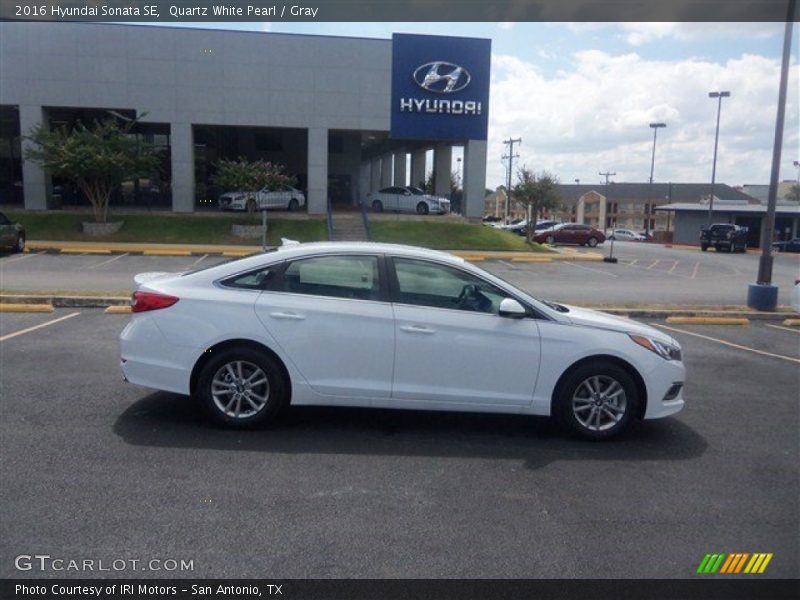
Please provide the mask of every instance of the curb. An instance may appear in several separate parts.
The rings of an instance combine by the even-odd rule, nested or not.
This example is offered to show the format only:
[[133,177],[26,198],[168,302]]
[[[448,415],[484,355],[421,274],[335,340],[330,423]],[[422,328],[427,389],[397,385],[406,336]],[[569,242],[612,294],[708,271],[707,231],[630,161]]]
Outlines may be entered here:
[[796,319],[791,318],[784,320],[782,324],[785,326],[790,327],[800,327],[800,319]]
[[671,316],[666,318],[666,323],[679,324],[717,325],[750,325],[750,318],[740,317],[729,317],[707,316]]
[[21,302],[19,303],[0,303],[0,313],[50,313],[54,311],[54,308],[52,304]]

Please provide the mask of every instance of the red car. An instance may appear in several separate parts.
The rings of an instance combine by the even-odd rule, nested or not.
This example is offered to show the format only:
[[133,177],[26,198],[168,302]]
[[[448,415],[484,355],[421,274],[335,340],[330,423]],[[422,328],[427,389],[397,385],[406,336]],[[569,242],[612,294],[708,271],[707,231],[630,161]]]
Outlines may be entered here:
[[552,228],[537,232],[533,239],[538,243],[557,244],[568,244],[587,245],[591,247],[595,247],[599,244],[604,242],[606,238],[603,232],[588,225],[571,223],[567,223],[558,225]]

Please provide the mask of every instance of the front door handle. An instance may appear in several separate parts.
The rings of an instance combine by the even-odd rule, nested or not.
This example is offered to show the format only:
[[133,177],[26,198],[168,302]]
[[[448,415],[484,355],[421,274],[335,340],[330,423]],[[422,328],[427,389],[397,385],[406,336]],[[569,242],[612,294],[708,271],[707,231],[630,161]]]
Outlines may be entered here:
[[401,326],[400,329],[407,332],[411,333],[426,334],[431,334],[435,333],[435,329],[429,328],[422,326],[408,325],[406,326]]
[[270,316],[277,319],[294,320],[304,320],[305,316],[290,312],[270,312]]

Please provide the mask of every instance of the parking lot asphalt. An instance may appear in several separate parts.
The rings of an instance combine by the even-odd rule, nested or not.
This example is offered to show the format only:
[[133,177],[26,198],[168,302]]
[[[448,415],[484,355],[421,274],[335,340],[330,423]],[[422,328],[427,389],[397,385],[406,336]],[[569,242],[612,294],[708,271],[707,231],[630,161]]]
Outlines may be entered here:
[[800,368],[800,334],[758,322],[746,327],[674,325],[669,332],[683,344],[688,373],[685,410],[672,418],[642,423],[621,438],[607,443],[588,443],[566,437],[546,418],[512,416],[297,407],[271,428],[241,433],[209,427],[190,398],[147,390],[121,382],[117,337],[129,317],[106,315],[96,309],[57,309],[53,314],[0,314],[0,577],[63,576],[64,572],[19,572],[14,569],[14,556],[39,553],[61,558],[193,560],[192,572],[65,573],[69,576],[312,577],[516,577],[691,578],[706,552],[774,552],[764,577],[800,577],[800,454],[798,447]]
[[[660,245],[625,242],[616,242],[614,252],[620,263],[558,261],[539,263],[525,263],[506,260],[488,260],[478,263],[484,268],[539,297],[566,303],[607,304],[745,305],[748,285],[755,280],[759,258],[756,254],[703,253],[693,248],[668,248]],[[87,292],[130,293],[135,273],[147,271],[165,271],[176,272],[209,266],[231,259],[217,255],[177,257],[130,254],[96,255],[65,255],[34,252],[26,255],[6,255],[0,258],[0,289],[5,292],[24,291],[52,291],[77,294]],[[779,286],[779,304],[789,304],[794,281],[800,277],[800,255],[781,254],[775,257],[773,282]],[[607,243],[593,252],[608,254],[611,246]]]

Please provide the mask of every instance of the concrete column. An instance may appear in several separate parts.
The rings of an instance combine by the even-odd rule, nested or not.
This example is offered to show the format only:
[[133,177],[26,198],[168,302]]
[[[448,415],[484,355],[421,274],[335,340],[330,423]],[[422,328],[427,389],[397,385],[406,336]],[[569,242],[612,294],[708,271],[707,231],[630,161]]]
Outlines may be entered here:
[[450,176],[452,169],[452,146],[439,146],[434,151],[434,195],[449,198],[450,192]]
[[420,186],[420,184],[425,182],[426,176],[426,150],[419,150],[411,153],[411,170],[410,174],[411,180],[410,185],[415,186]]
[[394,154],[393,183],[396,186],[404,186],[408,185],[406,182],[406,175],[407,155],[405,151],[401,151]]
[[384,188],[392,185],[392,168],[393,158],[391,154],[383,155],[380,160],[381,167],[380,172],[380,187]]
[[23,137],[22,142],[23,159],[22,164],[23,177],[24,209],[43,210],[48,208],[49,191],[51,178],[45,173],[44,169],[34,162],[24,159],[25,149],[32,146],[31,142],[25,139],[33,127],[42,124],[48,125],[45,113],[41,106],[20,105],[19,109],[20,121],[20,132]]
[[170,123],[170,131],[172,194],[172,208],[174,212],[190,213],[195,211],[195,185],[193,133],[191,123]]
[[576,210],[575,222],[580,224],[584,224],[585,208],[585,194],[578,199]]
[[359,172],[358,188],[356,191],[356,206],[361,202],[366,202],[367,198],[367,194],[371,191],[370,187],[371,173],[371,164],[368,162],[361,162]]
[[485,208],[484,203],[486,192],[486,174],[487,144],[486,140],[470,140],[464,145],[463,172],[463,190],[462,213],[466,218],[483,218]]
[[307,186],[308,214],[325,214],[327,210],[328,182],[328,128],[309,128],[308,132],[307,169]]
[[373,193],[378,191],[380,189],[381,185],[380,175],[381,171],[381,160],[378,158],[376,158],[371,160],[370,167],[370,186],[369,191]]

